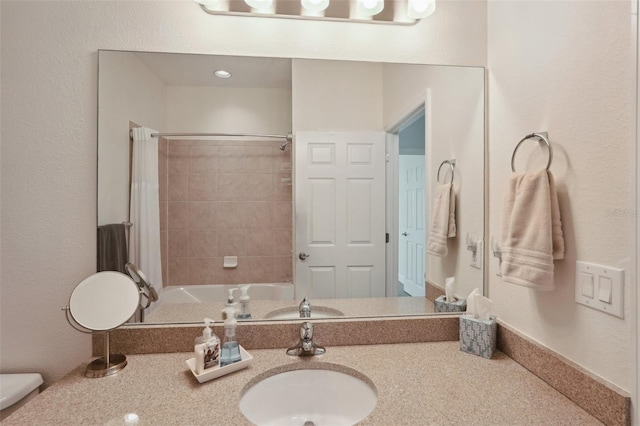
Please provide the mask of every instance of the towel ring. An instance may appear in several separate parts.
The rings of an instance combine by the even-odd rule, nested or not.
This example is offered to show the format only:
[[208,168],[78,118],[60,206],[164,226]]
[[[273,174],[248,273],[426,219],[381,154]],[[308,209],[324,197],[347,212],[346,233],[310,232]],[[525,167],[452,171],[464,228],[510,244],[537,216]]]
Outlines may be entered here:
[[456,162],[455,159],[451,159],[453,160],[444,160],[440,165],[437,172],[437,183],[440,184],[440,172],[443,165],[448,164],[450,164],[449,165],[451,169],[451,184],[453,184],[454,174],[454,167]]
[[553,154],[552,148],[549,141],[547,132],[542,132],[538,133],[532,133],[527,135],[522,139],[518,143],[515,148],[512,155],[511,162],[511,169],[515,174],[515,158],[516,152],[521,144],[526,140],[532,138],[536,137],[540,141],[542,141],[546,143],[548,149],[549,155],[548,161],[546,166],[546,170],[548,171],[552,162]]

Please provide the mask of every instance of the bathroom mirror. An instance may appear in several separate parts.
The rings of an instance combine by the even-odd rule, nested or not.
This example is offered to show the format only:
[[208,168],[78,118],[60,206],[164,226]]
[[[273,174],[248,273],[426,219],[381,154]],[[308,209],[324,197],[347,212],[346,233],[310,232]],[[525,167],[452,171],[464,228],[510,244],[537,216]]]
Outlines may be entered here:
[[[151,304],[144,316],[149,323],[198,322],[222,308],[230,295],[239,300],[238,286],[250,283],[251,319],[290,319],[298,317],[298,304],[303,297],[310,296],[313,316],[373,317],[391,315],[421,315],[433,313],[433,299],[443,291],[446,277],[456,277],[456,295],[463,298],[475,288],[483,289],[483,249],[468,251],[467,234],[482,242],[484,226],[484,68],[288,58],[271,58],[114,51],[99,51],[98,225],[116,225],[130,239],[137,231],[130,209],[134,155],[130,129],[145,127],[157,137],[158,233],[157,278],[151,280],[161,299]],[[456,235],[446,239],[446,255],[427,255],[437,181],[454,187]],[[340,181],[326,174],[329,163],[347,162],[360,173]],[[351,259],[345,253],[355,247],[365,250]],[[215,78],[215,71],[229,71],[230,78]],[[344,236],[344,247],[327,253]],[[190,134],[230,134],[235,136],[190,136]],[[155,275],[136,262],[149,279]]]

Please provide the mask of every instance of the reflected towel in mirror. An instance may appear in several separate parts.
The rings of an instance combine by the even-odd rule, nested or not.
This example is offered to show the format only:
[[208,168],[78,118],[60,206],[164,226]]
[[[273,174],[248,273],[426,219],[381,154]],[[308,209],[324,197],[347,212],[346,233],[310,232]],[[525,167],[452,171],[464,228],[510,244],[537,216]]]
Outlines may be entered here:
[[122,223],[104,225],[98,227],[97,234],[97,245],[98,261],[97,268],[98,272],[103,271],[116,271],[125,273],[125,266],[128,261],[128,256],[126,240],[126,225]]
[[427,248],[427,253],[437,256],[444,257],[448,254],[447,243],[447,238],[455,237],[456,233],[455,216],[455,193],[452,184],[448,183],[438,185],[435,190],[435,195],[433,217]]

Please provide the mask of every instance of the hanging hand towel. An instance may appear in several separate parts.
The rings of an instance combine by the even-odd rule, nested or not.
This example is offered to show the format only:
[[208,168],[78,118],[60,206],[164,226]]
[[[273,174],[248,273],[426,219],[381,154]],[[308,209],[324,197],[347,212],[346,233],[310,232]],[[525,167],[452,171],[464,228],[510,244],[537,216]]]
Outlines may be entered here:
[[564,258],[564,245],[558,200],[553,177],[551,173],[543,169],[534,173],[513,174],[509,181],[504,204],[502,232],[502,259],[501,270],[504,281],[544,291],[554,290],[553,274],[554,270],[553,260]]
[[98,226],[97,243],[98,263],[97,268],[98,272],[103,271],[116,271],[125,273],[125,265],[128,261],[128,257],[126,239],[126,226],[122,223]]
[[437,186],[435,192],[434,208],[431,227],[427,249],[427,253],[437,256],[444,257],[448,254],[447,243],[447,238],[455,237],[456,233],[455,216],[455,193],[451,184],[442,184]]

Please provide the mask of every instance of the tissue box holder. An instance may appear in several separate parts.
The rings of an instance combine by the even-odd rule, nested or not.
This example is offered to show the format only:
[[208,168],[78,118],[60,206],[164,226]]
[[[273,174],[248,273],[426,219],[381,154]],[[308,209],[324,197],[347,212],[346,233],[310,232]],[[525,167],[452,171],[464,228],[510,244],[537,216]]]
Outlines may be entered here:
[[494,352],[496,347],[497,325],[495,316],[491,316],[489,321],[485,321],[463,315],[460,318],[460,330],[459,334],[460,350],[469,353],[477,355],[486,358],[492,358]]
[[445,296],[442,295],[435,299],[434,304],[435,308],[435,312],[466,312],[466,299],[456,299],[456,301],[452,303],[445,300]]

